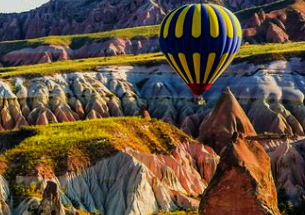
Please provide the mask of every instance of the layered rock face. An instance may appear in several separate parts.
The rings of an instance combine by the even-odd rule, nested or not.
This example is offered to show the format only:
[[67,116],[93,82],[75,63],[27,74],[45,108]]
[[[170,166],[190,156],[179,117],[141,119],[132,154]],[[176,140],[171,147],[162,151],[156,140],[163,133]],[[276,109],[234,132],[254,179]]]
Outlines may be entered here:
[[277,195],[271,172],[270,158],[268,156],[261,145],[257,142],[248,142],[240,138],[235,141],[229,142],[227,147],[221,159],[214,177],[205,191],[200,204],[200,214],[203,215],[217,214],[222,215],[228,214],[241,215],[247,214],[266,215],[280,215],[280,214],[277,204]]
[[0,214],[4,215],[8,215],[12,214],[12,210],[11,210],[9,201],[10,199],[10,195],[9,184],[5,179],[4,177],[0,176]]
[[[23,125],[38,125],[61,122],[117,116],[132,116],[141,115],[146,110],[152,118],[162,119],[180,127],[187,133],[195,137],[202,136],[204,131],[210,128],[203,122],[216,104],[225,87],[229,86],[232,92],[227,94],[228,100],[224,100],[224,106],[231,105],[236,106],[236,104],[231,94],[235,95],[243,110],[248,117],[257,133],[269,132],[291,136],[295,135],[304,136],[304,120],[305,108],[303,104],[304,96],[302,92],[304,88],[303,75],[301,71],[305,64],[299,59],[293,59],[289,61],[278,61],[267,64],[258,64],[244,63],[233,65],[229,68],[227,73],[221,76],[213,86],[202,96],[207,100],[207,105],[199,106],[193,101],[193,96],[187,87],[170,67],[164,64],[152,67],[128,66],[121,66],[101,67],[99,72],[75,73],[33,78],[24,78],[18,77],[11,80],[1,80],[0,85],[1,130],[6,130],[18,128]],[[230,135],[235,128],[239,128],[239,121],[244,118],[244,114],[239,114],[235,121],[231,126]],[[225,113],[226,117],[230,117],[230,110],[226,111],[226,107],[219,109]],[[240,108],[233,108],[231,112],[240,112]],[[245,132],[253,131],[248,127],[244,127]]]
[[[122,1],[114,0],[98,0],[94,1],[90,0],[78,0],[73,2],[66,0],[53,0],[39,8],[31,11],[19,14],[0,14],[0,41],[12,40],[16,40],[41,37],[51,35],[57,35],[78,34],[104,31],[114,29],[138,26],[159,24],[164,16],[172,9],[187,3],[199,3],[199,0],[194,1],[186,0],[182,1],[172,0],[126,0]],[[274,0],[259,0],[255,1],[233,0],[211,0],[212,3],[224,4],[232,10],[239,10],[276,1]]]
[[287,42],[288,40],[295,41],[302,41],[305,39],[304,35],[305,25],[305,2],[302,0],[297,0],[295,1],[291,1],[290,5],[288,5],[284,2],[282,7],[275,10],[266,12],[262,10],[258,12],[253,14],[250,18],[242,20],[242,24],[244,29],[244,41],[251,43],[260,43],[265,42],[278,43]]
[[286,143],[282,144],[275,149],[269,152],[270,157],[272,162],[272,170],[275,182],[278,190],[285,190],[288,195],[294,204],[296,204],[299,197],[304,193],[305,183],[305,174],[304,170],[305,162],[304,151],[305,147],[304,140],[300,141],[297,141],[293,143]]
[[14,210],[14,214],[33,214],[33,209],[38,208],[39,214],[50,214],[54,211],[58,214],[77,214],[78,211],[97,212],[109,215],[117,215],[128,214],[132,215],[145,214],[154,214],[160,211],[171,211],[180,208],[196,210],[200,202],[195,198],[204,191],[215,172],[219,159],[212,149],[201,144],[197,143],[182,142],[178,144],[177,148],[173,151],[171,155],[160,155],[144,154],[127,148],[113,156],[98,162],[93,166],[78,173],[68,173],[51,178],[43,178],[41,177],[29,179],[23,177],[24,180],[19,179],[19,183],[24,183],[27,185],[33,181],[44,190],[43,198],[29,198],[20,203],[18,207]]

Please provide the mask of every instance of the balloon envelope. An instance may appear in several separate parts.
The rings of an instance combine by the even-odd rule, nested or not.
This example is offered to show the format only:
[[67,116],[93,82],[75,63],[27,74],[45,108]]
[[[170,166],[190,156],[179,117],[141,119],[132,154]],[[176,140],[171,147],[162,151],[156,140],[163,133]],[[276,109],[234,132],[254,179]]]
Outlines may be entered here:
[[210,4],[190,4],[181,7],[170,12],[162,21],[159,40],[161,49],[170,64],[192,91],[195,96],[199,96],[209,88],[225,70],[232,61],[240,47],[242,39],[242,31],[240,23],[234,14],[227,9],[221,6]]

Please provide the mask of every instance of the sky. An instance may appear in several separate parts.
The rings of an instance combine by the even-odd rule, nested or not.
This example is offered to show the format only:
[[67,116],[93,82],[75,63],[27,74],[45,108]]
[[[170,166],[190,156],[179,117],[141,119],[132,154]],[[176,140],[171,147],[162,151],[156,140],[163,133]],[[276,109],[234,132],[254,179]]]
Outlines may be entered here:
[[35,8],[40,6],[45,3],[49,1],[50,0],[0,0],[0,13],[4,13],[19,12],[28,11]]

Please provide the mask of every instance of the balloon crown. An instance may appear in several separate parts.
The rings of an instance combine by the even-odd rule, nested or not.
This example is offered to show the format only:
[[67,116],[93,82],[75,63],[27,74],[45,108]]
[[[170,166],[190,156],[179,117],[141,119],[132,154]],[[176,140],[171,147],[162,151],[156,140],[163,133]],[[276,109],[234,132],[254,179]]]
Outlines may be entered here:
[[230,64],[236,55],[242,42],[242,31],[240,23],[238,19],[233,13],[223,6],[212,4],[204,4],[201,0],[201,4],[188,4],[171,11],[163,20],[160,27],[160,38],[159,36],[160,47],[168,62],[187,85],[195,96],[199,96],[211,87],[214,82],[218,79]]

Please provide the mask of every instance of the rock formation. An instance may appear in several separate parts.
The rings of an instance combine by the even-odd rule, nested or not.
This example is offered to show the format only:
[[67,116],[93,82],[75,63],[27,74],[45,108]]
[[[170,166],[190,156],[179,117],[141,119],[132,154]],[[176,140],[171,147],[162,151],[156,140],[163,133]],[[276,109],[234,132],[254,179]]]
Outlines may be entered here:
[[12,214],[12,209],[11,211],[9,200],[10,202],[10,195],[9,184],[5,179],[4,177],[0,176],[0,214],[3,215],[8,215]]
[[217,214],[222,215],[229,214],[242,215],[246,214],[267,215],[280,215],[280,214],[277,204],[277,195],[271,172],[270,159],[260,144],[254,141],[248,142],[240,137],[234,142],[232,141],[227,143],[228,146],[224,152],[216,171],[215,175],[203,195],[200,205],[200,214],[203,215]]
[[[21,176],[17,176],[16,183],[22,184],[26,187],[35,183],[39,189],[43,190],[43,195],[41,199],[37,196],[27,196],[14,210],[14,214],[20,215],[25,214],[33,215],[37,214],[71,214],[75,215],[82,211],[90,213],[99,213],[109,215],[119,215],[123,214],[138,215],[154,214],[160,211],[173,211],[179,209],[184,209],[197,210],[199,205],[198,197],[206,188],[215,173],[219,158],[211,148],[188,138],[182,138],[172,139],[175,148],[166,154],[152,154],[140,152],[130,148],[126,148],[106,158],[101,159],[91,166],[77,171],[69,171],[58,173],[55,177],[54,173],[46,175],[41,172],[37,175]],[[6,195],[4,199],[7,201],[9,194],[9,190],[2,193]],[[0,189],[7,185],[1,181]]]
[[149,112],[146,110],[144,106],[142,108],[141,106],[139,113],[142,118],[149,120],[151,119]]
[[61,201],[59,193],[58,185],[54,182],[50,181],[49,180],[43,194],[43,198],[39,206],[38,210],[38,214],[40,215],[59,214],[57,215],[63,214],[65,213]]
[[276,43],[281,42],[281,43],[289,41],[287,40],[296,41],[302,41],[305,39],[304,35],[305,25],[305,2],[302,0],[297,0],[293,1],[283,2],[275,6],[274,6],[272,10],[268,9],[266,13],[262,10],[253,14],[253,15],[248,18],[244,18],[241,20],[244,31],[244,42],[255,43],[267,42]]
[[289,39],[289,37],[283,29],[282,29],[277,25],[272,23],[269,27],[267,31],[266,40],[267,42],[278,43],[283,43],[288,41]]
[[237,132],[246,136],[255,136],[257,135],[252,125],[247,116],[232,93],[229,88],[226,88],[216,105],[209,116],[203,121],[200,127],[200,134],[199,139],[213,147],[218,154],[221,154],[234,133]]
[[[72,2],[65,0],[52,0],[37,9],[19,14],[1,14],[0,19],[0,41],[13,40],[18,40],[28,38],[35,38],[50,35],[56,35],[79,34],[104,31],[114,29],[146,25],[152,25],[159,24],[167,12],[183,4],[201,2],[198,0],[193,1],[187,0],[180,1],[174,0],[168,0],[164,1],[158,0],[126,0],[122,1],[110,0],[99,0],[95,1],[85,0],[80,0],[76,2]],[[224,4],[234,11],[268,3],[276,0],[269,0],[248,1],[241,0],[211,0],[212,3]]]
[[[125,0],[118,3],[114,0],[110,1],[102,0],[92,1],[80,0],[73,4],[68,1],[58,0],[53,0],[39,8],[26,13],[16,14],[1,14],[0,19],[2,25],[0,25],[0,41],[15,40],[40,37],[51,35],[59,35],[87,33],[105,31],[113,29],[131,27],[142,25],[150,25],[159,24],[167,12],[182,4],[176,0],[158,1],[141,0],[137,1]],[[63,45],[63,44],[34,43],[28,46],[22,42],[16,42],[17,44],[0,43],[1,50],[0,65],[10,66],[46,63],[69,59],[78,59],[92,57],[96,57],[111,56],[123,54],[148,53],[160,51],[159,48],[158,40],[155,36],[150,38],[112,38],[88,41],[73,39],[70,44]],[[237,13],[243,26],[244,42],[253,43],[279,42],[296,41],[301,41],[305,40],[304,34],[305,26],[305,4],[303,0],[291,0],[293,1],[278,3],[270,9],[267,7],[262,7],[267,11],[254,9],[244,12]],[[211,2],[223,4],[234,10],[246,8],[273,2],[273,0],[265,1],[215,0]],[[195,3],[201,1],[195,1],[184,0],[184,3]],[[111,21],[108,17],[114,17]],[[82,13],[79,13],[80,6]]]
[[278,190],[285,190],[288,195],[294,204],[296,204],[297,200],[304,191],[305,185],[305,173],[304,168],[305,164],[303,151],[304,147],[304,141],[299,141],[295,143],[284,143],[279,146],[274,150],[269,153],[272,163],[272,171],[275,182]]
[[[274,101],[270,104],[267,104],[266,101],[258,100],[253,103],[253,104],[248,113],[249,118],[257,130],[258,133],[268,132],[282,134],[286,134],[290,136],[294,134],[301,136],[304,136],[304,132],[301,125],[291,113],[282,106],[279,101]],[[267,124],[260,120],[263,118],[270,123]]]
[[[229,136],[237,129],[242,133],[253,133],[247,119],[244,127],[245,116],[248,117],[256,132],[260,134],[265,132],[291,136],[303,136],[305,125],[304,119],[305,113],[303,88],[304,88],[303,75],[294,71],[301,71],[305,63],[299,59],[295,58],[289,61],[276,61],[263,64],[242,63],[233,65],[227,69],[227,73],[221,76],[208,92],[202,96],[207,100],[207,105],[199,106],[193,102],[193,95],[168,65],[162,64],[155,66],[120,66],[100,67],[98,72],[93,72],[62,74],[44,77],[18,77],[8,80],[0,79],[0,131],[18,128],[24,125],[30,125],[55,123],[107,117],[112,116],[142,116],[141,108],[147,110],[146,115],[155,118],[171,123],[181,128],[187,133],[195,137],[204,138],[206,131],[214,127],[202,122],[207,120],[213,109],[216,105],[225,87],[229,86],[233,93],[228,93],[221,110],[233,121],[224,132],[220,132],[219,138],[225,134]],[[214,113],[218,121],[223,121]],[[232,108],[232,113],[225,108]],[[237,98],[238,104],[233,96]],[[266,118],[269,123],[265,123]]]
[[91,42],[89,41],[85,43],[80,47],[76,49],[67,45],[39,45],[36,47],[28,47],[19,49],[12,51],[7,52],[3,52],[1,58],[0,56],[0,61],[6,65],[13,66],[34,64],[45,63],[49,63],[57,61],[76,59],[96,57],[112,56],[124,54],[130,54],[139,53],[137,54],[155,52],[159,51],[159,46],[157,38],[123,39],[118,39],[111,39],[105,40],[98,42]]

